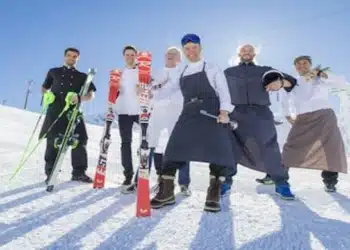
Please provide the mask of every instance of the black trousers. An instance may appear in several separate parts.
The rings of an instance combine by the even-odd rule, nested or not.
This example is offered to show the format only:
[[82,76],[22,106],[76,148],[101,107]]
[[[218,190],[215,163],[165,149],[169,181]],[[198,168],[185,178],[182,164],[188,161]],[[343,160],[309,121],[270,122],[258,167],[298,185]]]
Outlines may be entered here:
[[[87,169],[88,165],[88,160],[86,147],[87,143],[87,141],[81,141],[83,142],[79,142],[78,146],[75,148],[71,150],[71,163],[73,168],[72,175],[77,176],[78,176],[85,173]],[[48,177],[50,175],[52,170],[58,153],[58,149],[54,147],[54,140],[52,139],[47,139],[47,142],[45,154],[45,173]]]
[[[161,171],[162,175],[175,176],[177,170],[187,165],[189,163],[183,162],[165,162],[163,167]],[[209,165],[210,171],[210,175],[217,177],[225,177],[227,174],[227,170],[225,166],[220,166],[215,164],[211,164]]]
[[[324,184],[331,184],[336,185],[338,182],[338,178],[339,174],[336,172],[326,171],[322,171],[321,175],[323,179]],[[271,179],[271,176],[267,174],[266,177],[270,177]]]
[[132,142],[132,132],[133,124],[139,122],[139,115],[119,115],[118,118],[119,131],[121,139],[121,159],[122,165],[124,169],[124,176],[131,179],[134,174],[134,172],[132,160],[132,150],[131,146]]

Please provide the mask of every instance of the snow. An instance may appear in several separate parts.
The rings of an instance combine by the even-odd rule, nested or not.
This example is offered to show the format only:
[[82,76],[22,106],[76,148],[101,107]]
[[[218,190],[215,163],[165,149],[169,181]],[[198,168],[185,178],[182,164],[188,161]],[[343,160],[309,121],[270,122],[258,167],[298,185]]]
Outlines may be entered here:
[[[59,184],[53,193],[46,193],[44,184],[43,155],[45,142],[10,183],[9,178],[14,171],[37,119],[37,114],[0,105],[0,116],[2,120],[0,127],[0,165],[0,249],[104,249],[145,249],[174,250],[179,249],[218,250],[247,249],[292,250],[326,249],[333,250],[350,249],[350,177],[341,174],[337,194],[324,193],[320,172],[296,169],[291,170],[291,183],[293,190],[298,197],[297,201],[283,201],[274,195],[273,186],[259,186],[254,179],[263,175],[241,167],[235,179],[232,194],[222,201],[223,211],[217,214],[211,214],[203,212],[206,189],[209,183],[208,170],[205,164],[191,163],[192,196],[186,198],[178,194],[176,205],[159,210],[153,210],[151,218],[135,218],[135,195],[120,195],[119,188],[123,179],[119,155],[120,140],[117,130],[113,129],[113,142],[110,149],[106,188],[102,190],[94,190],[91,185],[70,182],[70,155],[66,157],[62,171],[59,176]],[[88,148],[90,166],[88,172],[93,177],[95,169],[102,127],[89,124],[88,129],[90,137]],[[289,128],[286,123],[278,126],[280,140],[282,143]],[[137,162],[136,149],[139,139],[136,132],[133,142],[135,156],[133,162]],[[155,177],[153,172],[151,182],[155,184]]]

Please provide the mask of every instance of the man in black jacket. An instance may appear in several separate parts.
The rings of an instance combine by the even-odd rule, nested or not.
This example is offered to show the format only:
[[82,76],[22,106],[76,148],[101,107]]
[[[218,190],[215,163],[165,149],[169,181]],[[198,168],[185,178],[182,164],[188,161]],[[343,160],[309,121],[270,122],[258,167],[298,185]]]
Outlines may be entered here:
[[[68,124],[68,118],[74,105],[81,101],[91,101],[94,97],[94,93],[96,90],[95,86],[92,82],[86,96],[79,96],[81,89],[84,84],[87,77],[87,74],[78,71],[75,67],[80,54],[78,50],[74,48],[67,48],[64,53],[64,66],[50,69],[42,86],[42,92],[44,96],[44,99],[51,100],[47,110],[46,117],[39,136],[41,139],[46,133],[47,143],[45,157],[45,173],[47,177],[45,182],[47,183],[57,156],[58,151],[57,142],[64,134]],[[84,182],[88,183],[92,183],[92,179],[85,173],[88,166],[88,160],[86,147],[88,138],[86,128],[82,117],[80,117],[74,133],[74,139],[77,144],[72,148],[71,155],[73,169],[72,174],[72,180]],[[50,127],[62,111],[65,106],[65,100],[68,93],[70,92],[77,93],[72,95],[71,96],[70,103],[72,104],[69,109],[62,117],[58,119],[57,123],[49,130]]]
[[[296,79],[291,76],[273,69],[267,66],[261,66],[257,65],[253,62],[255,55],[255,48],[251,45],[245,45],[239,50],[240,63],[236,66],[228,68],[224,71],[227,79],[230,91],[232,103],[235,107],[234,111],[230,114],[230,118],[237,121],[239,125],[234,133],[240,145],[238,159],[238,163],[249,168],[269,174],[276,185],[276,193],[285,199],[294,199],[294,195],[291,193],[288,181],[288,169],[283,166],[281,162],[281,155],[277,139],[277,134],[274,122],[273,114],[269,108],[270,104],[269,91],[277,91],[283,88],[286,91],[291,91],[296,84]],[[226,179],[226,186],[222,187],[223,192],[232,185],[232,176],[236,174],[237,169],[230,169]],[[266,80],[269,75],[281,75],[281,78]]]

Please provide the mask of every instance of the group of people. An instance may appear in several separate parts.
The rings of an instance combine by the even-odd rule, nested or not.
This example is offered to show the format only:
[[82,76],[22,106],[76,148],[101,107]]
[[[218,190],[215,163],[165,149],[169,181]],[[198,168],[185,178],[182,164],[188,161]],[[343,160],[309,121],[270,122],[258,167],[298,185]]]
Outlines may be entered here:
[[[344,79],[331,75],[319,68],[312,68],[312,59],[308,56],[299,56],[293,61],[299,76],[295,78],[271,67],[254,64],[255,52],[254,46],[248,44],[241,47],[239,53],[240,63],[223,71],[214,64],[205,60],[201,55],[202,46],[200,37],[195,34],[186,34],[181,41],[182,51],[173,47],[166,51],[164,69],[158,74],[154,74],[151,84],[152,109],[148,129],[148,139],[151,150],[150,159],[153,159],[158,177],[158,189],[151,201],[151,206],[155,209],[175,203],[175,175],[179,169],[179,182],[182,194],[190,195],[189,185],[190,181],[189,165],[191,161],[209,163],[210,174],[204,210],[210,212],[220,212],[220,200],[222,195],[230,190],[233,178],[237,173],[237,164],[265,173],[266,177],[257,180],[265,184],[275,184],[275,191],[282,199],[293,200],[295,197],[290,188],[288,169],[294,167],[323,170],[322,175],[326,191],[336,191],[338,173],[347,173],[347,164],[344,146],[335,115],[328,100],[328,89],[334,87],[349,87]],[[130,193],[136,191],[137,175],[133,166],[131,145],[133,124],[138,122],[139,110],[137,56],[137,49],[127,45],[123,50],[125,66],[122,72],[119,95],[114,109],[118,115],[119,131],[121,139],[121,159],[124,172],[123,193]],[[59,68],[51,69],[43,85],[43,95],[55,95],[55,99],[48,109],[47,115],[43,128],[43,132],[57,116],[59,107],[63,105],[64,96],[69,92],[78,92],[87,75],[77,71],[74,67],[80,52],[71,48],[65,51],[65,65]],[[270,109],[269,91],[281,91],[283,107],[287,120],[293,125],[281,154],[278,143],[273,114]],[[85,124],[81,120],[76,130],[80,144],[72,150],[73,179],[85,182],[93,182],[86,174],[87,164],[86,144],[87,138]],[[55,150],[51,142],[61,131],[64,126],[60,125],[47,136],[46,165],[46,175],[50,174]],[[96,89],[93,83],[87,96],[77,97],[72,102],[91,100]],[[290,99],[295,104],[296,116],[291,117]],[[168,132],[168,139],[164,140],[160,135],[164,130]],[[187,58],[187,63],[181,63],[181,53]],[[231,127],[232,121],[237,122],[238,128]]]

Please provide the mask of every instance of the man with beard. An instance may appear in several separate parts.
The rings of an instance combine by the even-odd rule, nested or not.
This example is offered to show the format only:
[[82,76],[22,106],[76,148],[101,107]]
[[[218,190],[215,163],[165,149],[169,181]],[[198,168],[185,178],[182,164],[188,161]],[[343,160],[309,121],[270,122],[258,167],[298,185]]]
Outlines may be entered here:
[[[269,106],[271,105],[268,91],[277,91],[283,88],[287,91],[291,91],[296,83],[296,79],[286,74],[277,71],[270,67],[256,65],[253,61],[255,54],[255,48],[251,45],[247,44],[242,47],[239,52],[240,61],[239,65],[228,68],[224,71],[227,79],[231,95],[232,103],[235,107],[234,111],[230,114],[230,118],[237,121],[239,125],[234,134],[240,145],[239,149],[242,153],[237,156],[238,163],[249,168],[269,174],[276,185],[275,192],[284,199],[294,199],[288,181],[288,170],[281,164],[281,155],[277,139],[277,134],[274,122],[274,118]],[[227,175],[225,184],[223,188],[224,193],[232,185],[232,177],[237,171],[235,166]],[[270,73],[279,73],[284,78],[278,78],[270,82],[263,82],[263,79]]]
[[[289,93],[285,93],[282,101],[285,114],[292,126],[283,148],[282,159],[285,166],[289,168],[295,167],[300,168],[323,170],[321,174],[327,192],[335,192],[338,181],[338,173],[347,173],[347,160],[343,140],[337,124],[337,118],[329,102],[329,88],[349,88],[349,85],[344,78],[328,74],[319,68],[312,69],[312,59],[308,56],[299,56],[294,61],[295,68],[299,75],[297,79],[298,85]],[[293,101],[296,112],[296,119],[291,118],[289,103],[290,97]]]
[[[46,117],[40,133],[39,138],[42,138],[46,133],[47,143],[45,154],[45,172],[47,177],[45,181],[47,183],[54,166],[58,152],[58,149],[55,141],[64,135],[68,122],[68,117],[74,105],[81,101],[89,101],[93,99],[96,89],[93,83],[91,83],[88,92],[87,96],[79,96],[80,91],[86,80],[87,74],[80,72],[75,68],[80,54],[79,50],[72,48],[67,48],[64,53],[64,66],[50,69],[42,86],[42,92],[44,96],[44,105],[49,105],[47,111]],[[76,147],[72,148],[71,155],[71,159],[73,168],[72,175],[72,180],[84,182],[88,183],[92,183],[92,179],[85,174],[88,166],[88,159],[86,147],[88,138],[86,128],[82,117],[74,132],[74,138],[77,143]],[[66,96],[70,96],[70,108],[57,122],[48,132],[48,130],[62,111],[66,104]]]

